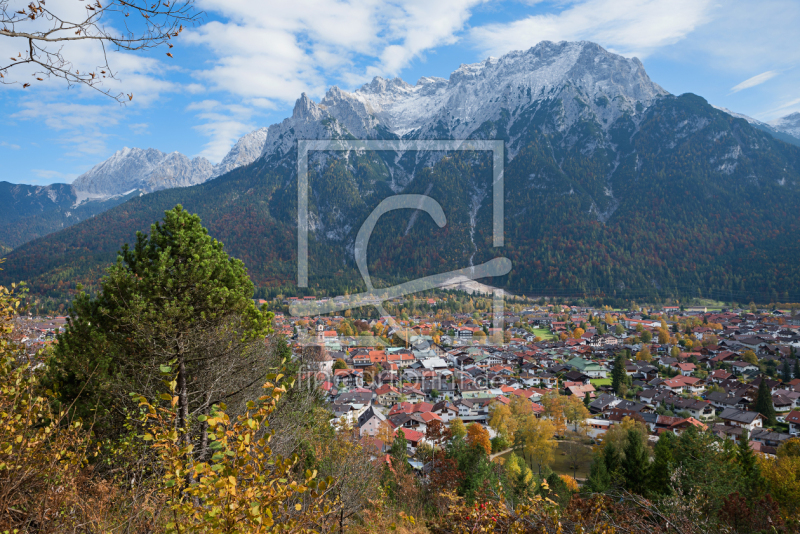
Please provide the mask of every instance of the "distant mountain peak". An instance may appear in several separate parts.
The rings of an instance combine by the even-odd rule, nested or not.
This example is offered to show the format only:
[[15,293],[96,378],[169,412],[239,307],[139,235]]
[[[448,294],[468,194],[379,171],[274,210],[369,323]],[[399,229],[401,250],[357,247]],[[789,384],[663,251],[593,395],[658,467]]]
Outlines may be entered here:
[[797,138],[800,138],[800,112],[795,112],[768,123],[777,130]]
[[800,113],[794,113],[770,122],[762,122],[747,115],[735,112],[723,107],[715,106],[714,107],[734,117],[743,119],[755,127],[770,134],[778,139],[800,147]]
[[377,75],[370,83],[365,84],[355,92],[359,92],[369,94],[389,92],[398,92],[411,90],[412,86],[407,83],[399,77],[389,79],[385,79]]
[[196,157],[191,159],[176,150],[168,154],[152,148],[145,149],[124,147],[107,159],[80,176],[71,184],[78,199],[76,205],[90,199],[105,199],[139,190],[144,193],[165,189],[199,184],[250,163],[258,158],[266,141],[268,128],[260,128],[240,138],[218,165],[214,166],[205,157]]

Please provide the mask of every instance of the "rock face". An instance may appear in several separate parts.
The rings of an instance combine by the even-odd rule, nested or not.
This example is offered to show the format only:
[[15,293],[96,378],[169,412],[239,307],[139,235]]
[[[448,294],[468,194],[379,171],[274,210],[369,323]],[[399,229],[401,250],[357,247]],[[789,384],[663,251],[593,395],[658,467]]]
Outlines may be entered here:
[[96,165],[89,171],[78,177],[72,184],[75,190],[90,198],[95,197],[99,198],[113,196],[129,191],[144,188],[148,177],[165,158],[166,154],[154,149],[143,150],[138,148],[129,148],[125,147],[103,162]]
[[190,160],[181,153],[174,152],[166,155],[147,175],[142,192],[151,192],[157,190],[178,187],[185,187],[203,182],[210,178],[214,168],[206,158],[198,157]]
[[253,162],[260,156],[267,139],[268,128],[261,128],[250,133],[239,139],[229,152],[218,165],[214,166],[211,178],[215,178],[239,167],[247,165]]

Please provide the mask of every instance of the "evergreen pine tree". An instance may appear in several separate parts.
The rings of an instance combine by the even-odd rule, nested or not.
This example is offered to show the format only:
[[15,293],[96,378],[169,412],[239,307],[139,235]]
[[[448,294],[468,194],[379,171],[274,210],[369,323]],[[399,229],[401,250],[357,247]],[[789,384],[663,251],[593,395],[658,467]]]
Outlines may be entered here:
[[671,432],[663,432],[660,437],[655,447],[655,455],[653,463],[649,466],[647,483],[649,494],[662,494],[667,495],[671,493],[670,478],[673,461],[673,450],[675,446],[675,435]]
[[590,469],[589,477],[586,484],[586,489],[595,493],[603,493],[608,490],[611,484],[611,477],[606,468],[605,460],[603,456],[598,454],[593,459]]
[[161,372],[175,373],[179,429],[190,428],[189,414],[207,414],[211,405],[226,399],[226,392],[244,390],[254,374],[267,371],[264,355],[257,352],[270,328],[272,314],[258,309],[253,302],[254,287],[242,262],[229,256],[220,242],[210,236],[197,215],[190,214],[179,205],[165,213],[164,221],[152,225],[149,234],[137,233],[135,244],[123,246],[116,263],[109,268],[96,295],[81,293],[73,302],[66,331],[60,335],[44,381],[47,388],[55,391],[63,405],[72,406],[76,416],[95,422],[93,430],[111,436],[123,430],[126,410],[132,409],[128,392],[134,391],[152,397],[165,391]]
[[767,384],[767,377],[762,375],[755,401],[753,405],[753,409],[765,417],[767,426],[773,426],[776,424],[775,413],[770,390]]
[[783,381],[788,383],[792,378],[792,370],[790,360],[787,356],[784,360],[782,371],[782,377]]
[[585,407],[588,409],[591,402],[590,396],[588,392],[585,395],[583,402]]
[[632,429],[628,431],[627,442],[624,451],[624,458],[622,462],[622,469],[624,477],[624,483],[627,489],[634,493],[641,494],[645,493],[648,475],[649,459],[648,454],[642,441],[642,436],[639,430]]
[[395,469],[405,470],[407,467],[407,441],[402,429],[398,429],[395,438],[392,443],[389,453],[392,459],[392,464]]
[[626,373],[622,354],[618,354],[615,359],[612,374],[612,388],[616,394],[620,394],[621,387],[626,384]]
[[800,378],[800,359],[796,358],[795,360],[794,367],[794,378]]
[[603,450],[603,458],[608,476],[612,484],[619,483],[621,476],[621,470],[622,460],[621,453],[612,442],[607,442]]
[[748,497],[751,501],[758,500],[762,495],[764,489],[765,483],[760,471],[755,454],[749,444],[749,435],[748,430],[744,429],[738,444],[736,452],[736,459],[741,469],[741,473],[742,493]]

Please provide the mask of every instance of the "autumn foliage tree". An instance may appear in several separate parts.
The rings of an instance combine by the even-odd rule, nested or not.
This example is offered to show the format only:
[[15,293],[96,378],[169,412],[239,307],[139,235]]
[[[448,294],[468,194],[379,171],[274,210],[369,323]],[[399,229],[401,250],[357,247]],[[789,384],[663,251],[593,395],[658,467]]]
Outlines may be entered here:
[[566,398],[554,390],[542,396],[541,403],[544,407],[544,415],[552,422],[554,430],[557,434],[563,434],[566,430],[566,425],[567,421],[565,413],[565,408]]
[[508,442],[512,440],[518,424],[516,419],[512,413],[510,407],[498,401],[495,401],[490,404],[490,410],[489,425],[498,435],[503,436]]
[[759,468],[767,483],[770,495],[775,499],[785,516],[795,521],[800,520],[800,439],[792,438],[781,445],[777,451],[777,458],[771,458],[761,455],[757,459]]
[[81,531],[112,531],[117,530],[142,531],[151,530],[154,519],[152,511],[161,507],[163,503],[146,479],[131,479],[126,464],[127,456],[124,450],[118,452],[116,470],[125,483],[121,484],[113,476],[105,478],[94,476],[88,462],[97,455],[89,426],[71,418],[66,410],[58,410],[52,398],[42,390],[35,370],[25,360],[24,352],[14,341],[14,323],[21,303],[15,288],[0,287],[0,422],[0,532],[37,532],[42,534]]
[[472,423],[467,428],[466,442],[472,447],[481,449],[485,451],[487,455],[491,454],[491,443],[488,431],[481,425],[477,423]]
[[523,452],[538,466],[538,470],[540,475],[543,467],[547,466],[553,461],[556,444],[553,440],[555,429],[553,423],[549,420],[531,416],[525,419],[518,431],[518,436],[514,444],[522,448]]
[[274,453],[270,447],[269,417],[286,391],[279,374],[270,376],[263,386],[264,395],[249,403],[245,413],[233,419],[224,410],[224,406],[216,406],[209,417],[202,416],[208,427],[208,437],[213,454],[210,458],[198,460],[190,454],[192,445],[186,445],[176,430],[180,417],[174,378],[169,392],[162,395],[159,401],[151,403],[146,397],[138,396],[137,401],[144,408],[148,431],[142,439],[151,443],[165,468],[162,478],[162,491],[165,495],[168,513],[167,532],[239,533],[312,531],[325,514],[324,505],[326,495],[334,483],[334,479],[318,480],[314,471],[294,473],[297,457],[282,457]]
[[572,430],[577,433],[584,422],[584,421],[590,417],[590,413],[583,400],[576,396],[572,395],[566,397],[563,403],[563,408],[564,416],[567,422],[573,426]]
[[460,418],[456,418],[451,420],[449,424],[449,429],[451,436],[455,437],[464,438],[467,434],[467,430],[463,422]]

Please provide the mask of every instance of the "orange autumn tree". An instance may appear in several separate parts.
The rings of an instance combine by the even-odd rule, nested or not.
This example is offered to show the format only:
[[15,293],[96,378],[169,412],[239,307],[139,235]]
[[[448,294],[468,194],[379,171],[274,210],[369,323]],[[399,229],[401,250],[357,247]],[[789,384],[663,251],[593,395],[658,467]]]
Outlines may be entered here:
[[473,423],[468,426],[466,439],[468,444],[472,447],[480,447],[484,449],[487,455],[491,453],[491,443],[488,431],[481,425],[477,423]]

